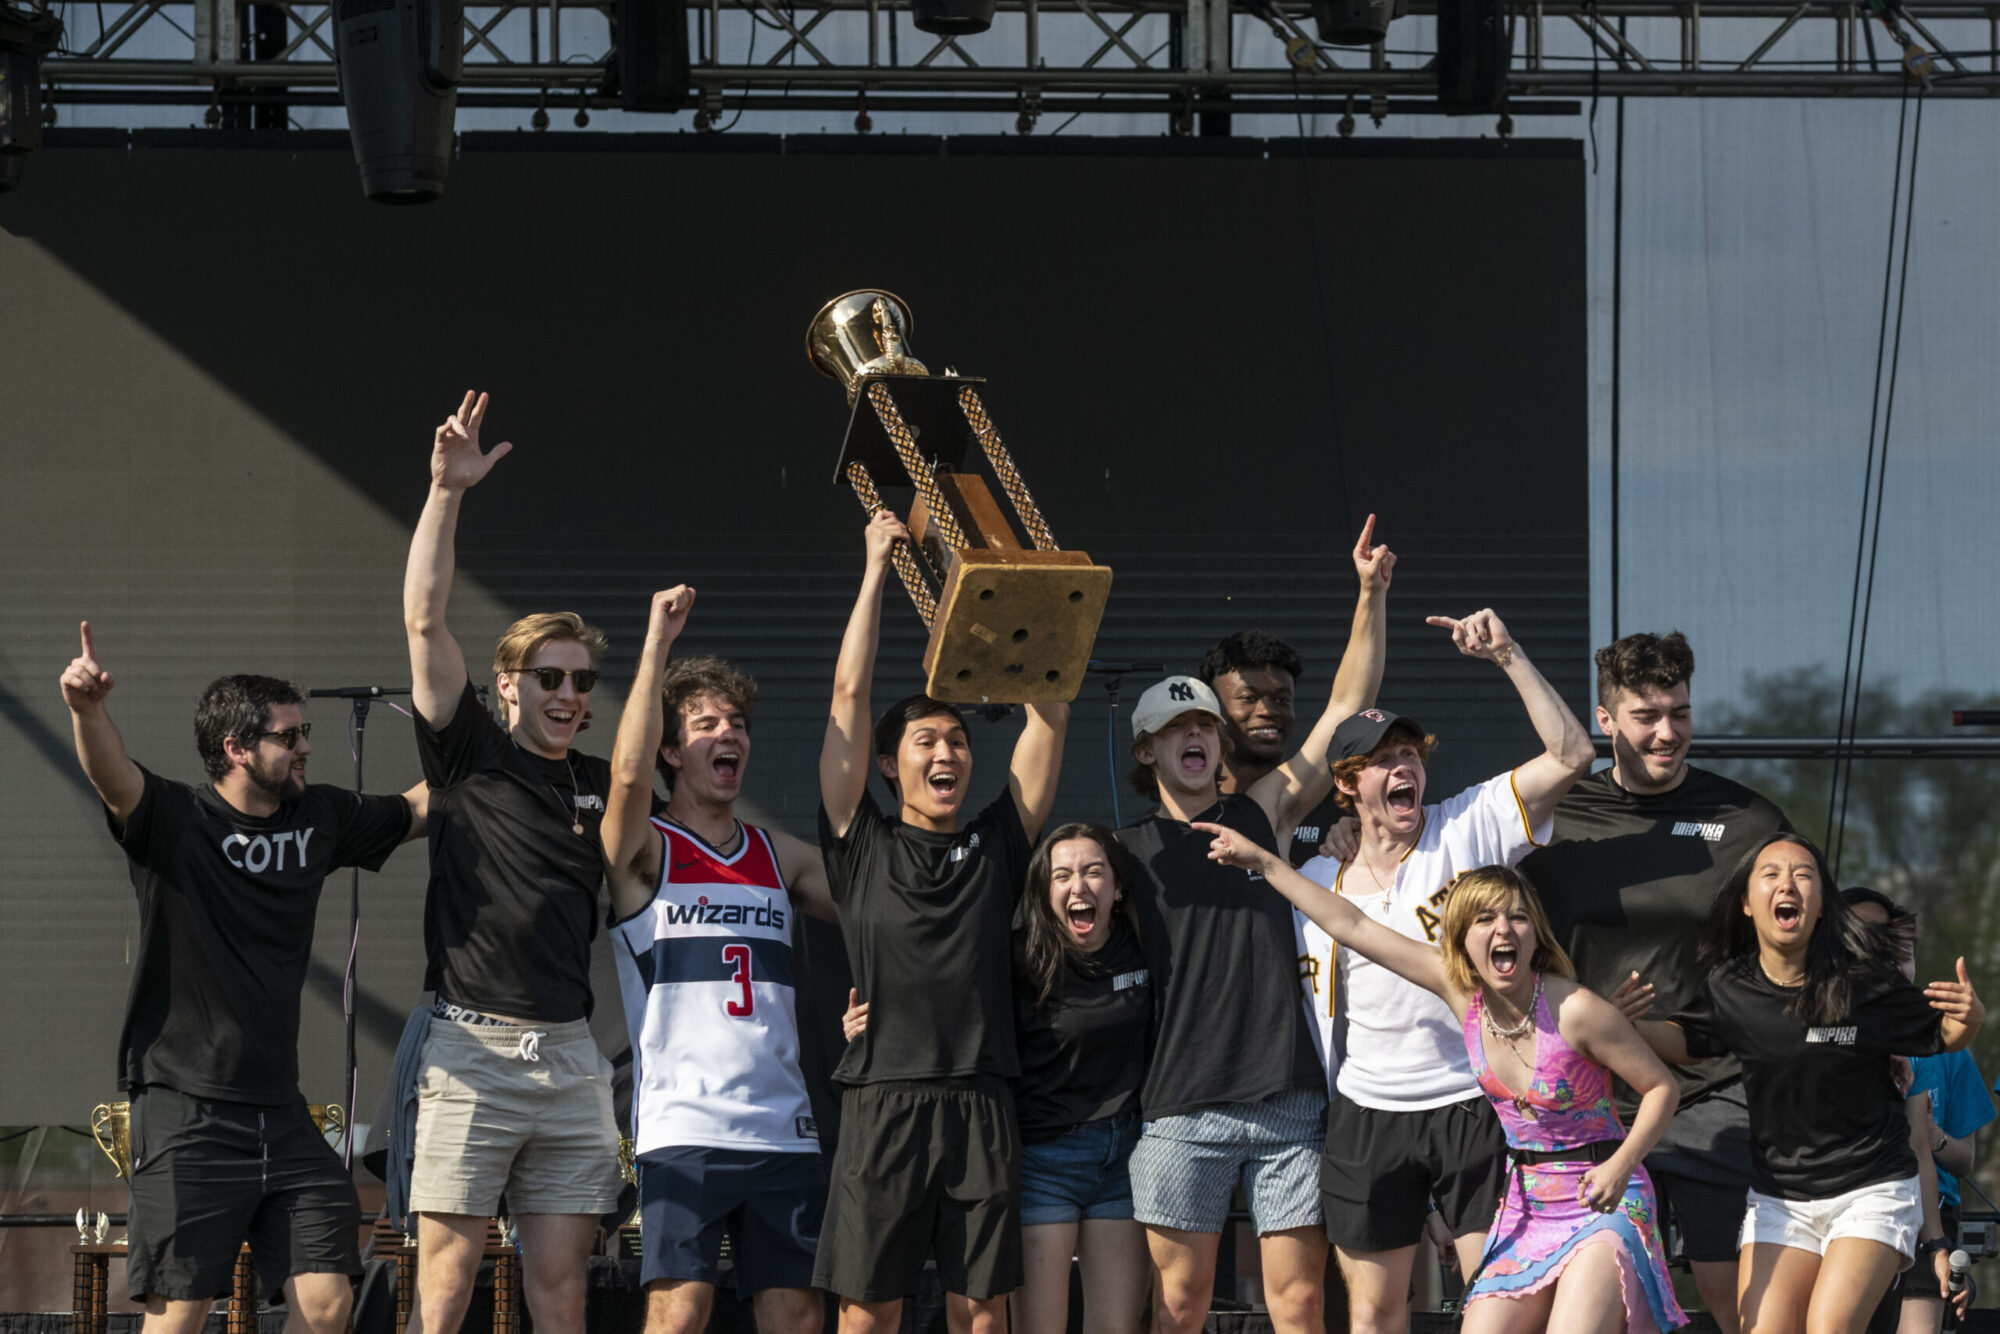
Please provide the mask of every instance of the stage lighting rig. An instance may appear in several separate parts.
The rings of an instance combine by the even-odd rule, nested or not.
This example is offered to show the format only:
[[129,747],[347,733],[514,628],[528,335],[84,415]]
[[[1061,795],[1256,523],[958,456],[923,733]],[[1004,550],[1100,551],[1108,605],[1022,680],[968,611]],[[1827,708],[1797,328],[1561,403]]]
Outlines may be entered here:
[[336,71],[365,196],[373,202],[397,204],[427,203],[442,195],[452,151],[457,86],[463,71],[463,0],[334,0]]
[[42,120],[40,65],[44,56],[58,45],[63,27],[59,19],[47,12],[13,5],[0,0],[0,191],[10,190],[18,183],[25,155],[41,144]]
[[1408,13],[1408,0],[1313,0],[1312,9],[1320,39],[1329,45],[1348,46],[1369,46],[1384,40],[1391,23]]

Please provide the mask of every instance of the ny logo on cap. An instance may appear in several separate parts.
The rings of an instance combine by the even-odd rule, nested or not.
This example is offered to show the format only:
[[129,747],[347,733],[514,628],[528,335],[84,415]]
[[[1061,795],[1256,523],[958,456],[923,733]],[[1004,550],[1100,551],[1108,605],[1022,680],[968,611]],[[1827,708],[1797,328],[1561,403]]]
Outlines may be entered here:
[[1168,691],[1169,697],[1176,701],[1192,701],[1195,697],[1191,684],[1185,681],[1175,681],[1169,684]]
[[1387,721],[1386,715],[1382,710],[1370,708],[1361,712],[1359,716],[1378,723]]

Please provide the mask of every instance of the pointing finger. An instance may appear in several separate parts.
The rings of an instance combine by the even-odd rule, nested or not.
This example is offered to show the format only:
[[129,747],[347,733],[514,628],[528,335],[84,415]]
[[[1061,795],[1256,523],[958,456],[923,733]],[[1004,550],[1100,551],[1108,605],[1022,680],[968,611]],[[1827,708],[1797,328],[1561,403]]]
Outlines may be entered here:
[[1460,622],[1454,618],[1446,616],[1428,616],[1425,623],[1435,627],[1451,629],[1457,631],[1460,627]]
[[84,621],[80,623],[81,656],[87,659],[94,659],[94,646],[92,630],[88,621]]
[[1366,520],[1355,549],[1357,555],[1365,560],[1370,557],[1372,550],[1372,538],[1376,520],[1375,514],[1371,513]]

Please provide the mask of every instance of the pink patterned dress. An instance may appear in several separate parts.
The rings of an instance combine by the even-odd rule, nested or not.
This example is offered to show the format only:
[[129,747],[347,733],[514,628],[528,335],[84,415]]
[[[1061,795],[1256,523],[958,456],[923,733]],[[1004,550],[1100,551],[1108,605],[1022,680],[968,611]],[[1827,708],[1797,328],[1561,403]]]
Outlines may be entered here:
[[1620,1204],[1609,1213],[1598,1213],[1577,1198],[1579,1182],[1595,1163],[1587,1158],[1525,1163],[1524,1156],[1624,1139],[1625,1131],[1613,1103],[1608,1072],[1575,1051],[1560,1036],[1554,1017],[1538,990],[1535,1002],[1535,1068],[1526,1096],[1518,1097],[1488,1067],[1481,1038],[1482,994],[1472,996],[1462,1031],[1473,1071],[1501,1121],[1510,1147],[1508,1181],[1467,1302],[1493,1296],[1522,1296],[1552,1285],[1580,1247],[1604,1234],[1616,1241],[1628,1334],[1655,1334],[1688,1322],[1673,1293],[1658,1231],[1656,1197],[1644,1167],[1634,1170]]

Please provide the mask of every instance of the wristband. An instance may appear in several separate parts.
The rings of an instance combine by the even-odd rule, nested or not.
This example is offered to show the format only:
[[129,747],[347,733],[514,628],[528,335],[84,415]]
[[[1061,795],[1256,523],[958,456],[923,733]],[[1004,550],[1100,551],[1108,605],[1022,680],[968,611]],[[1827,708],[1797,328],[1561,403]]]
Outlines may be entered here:
[[1949,1244],[1946,1238],[1940,1237],[1919,1241],[1916,1248],[1916,1255],[1918,1259],[1926,1255],[1945,1252]]
[[1515,647],[1514,643],[1510,641],[1509,643],[1496,647],[1494,651],[1494,662],[1503,670],[1510,665]]

